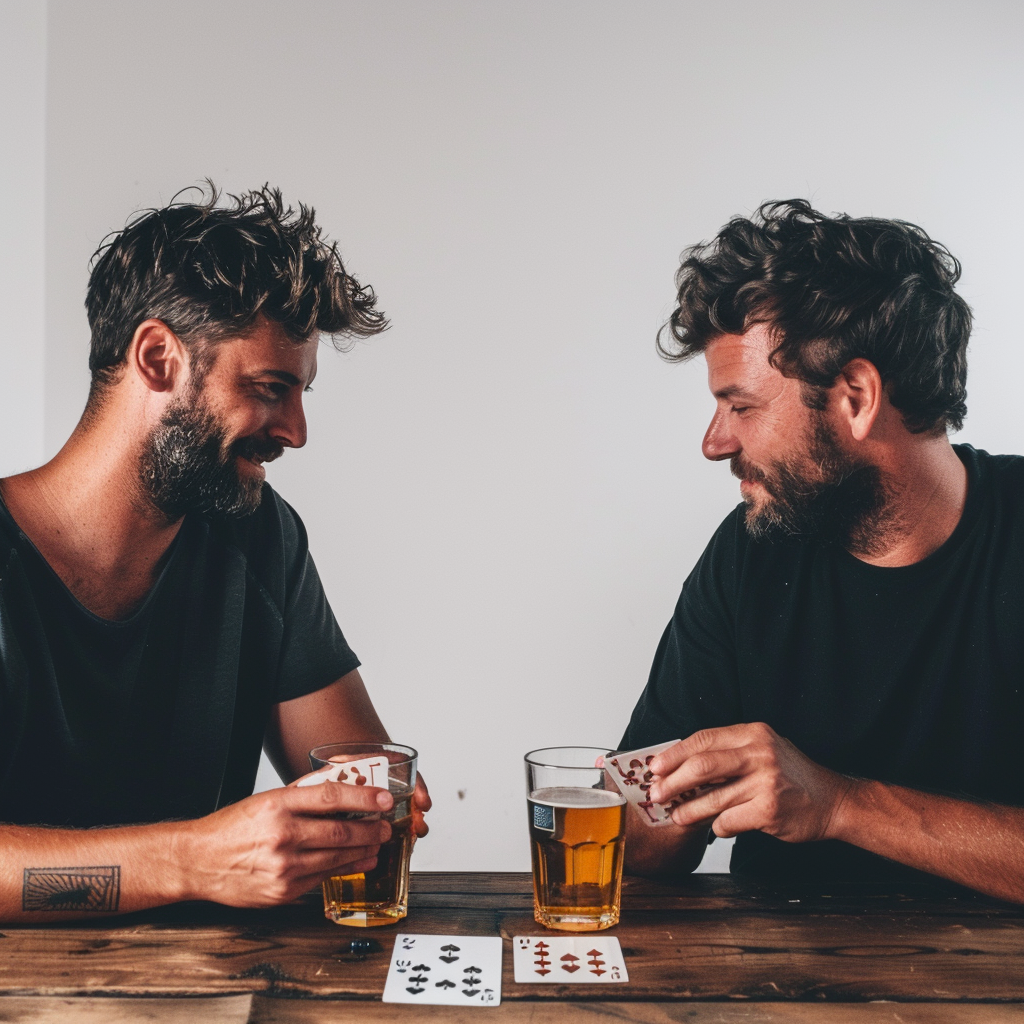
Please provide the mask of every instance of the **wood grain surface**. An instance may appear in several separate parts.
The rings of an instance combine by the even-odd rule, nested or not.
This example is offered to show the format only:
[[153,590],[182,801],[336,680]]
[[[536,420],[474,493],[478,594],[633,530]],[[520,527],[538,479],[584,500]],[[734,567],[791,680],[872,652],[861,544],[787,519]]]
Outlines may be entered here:
[[893,1004],[889,1003],[811,1005],[795,1003],[749,1004],[697,1003],[550,1003],[504,1002],[494,1010],[447,1007],[415,1007],[378,1003],[353,1004],[285,1001],[256,996],[253,1000],[252,1011],[248,1024],[331,1024],[338,1021],[365,1022],[369,1024],[415,1024],[433,1021],[455,1024],[484,1024],[493,1018],[506,1024],[615,1024],[622,1021],[637,1024],[1023,1024],[1024,1006],[1006,1005]]
[[140,1024],[154,1022],[161,1024],[249,1024],[254,997],[247,995],[222,998],[177,999],[103,998],[0,997],[0,1024]]
[[362,1002],[357,1003],[283,1000],[259,995],[190,999],[0,997],[0,1024],[233,1024],[331,1024],[342,1021],[376,1024],[410,1024],[421,1021],[445,1021],[451,1024],[477,1024],[495,1019],[514,1024],[611,1024],[622,1020],[643,1024],[893,1024],[1023,1024],[1024,1006],[1013,1004],[974,1004],[952,1007],[948,1004],[837,1004],[767,1003],[749,1004],[695,1003],[504,1003],[494,1010],[442,1007],[412,1007]]
[[[89,919],[76,924],[0,928],[0,993],[10,997],[196,997],[261,995],[289,1014],[308,1000],[313,1014],[319,999],[342,1012],[345,1000],[359,1000],[362,1013],[385,1014],[380,999],[395,936],[399,931],[503,936],[506,940],[502,1008],[523,1001],[522,1020],[554,1021],[545,1008],[593,1005],[585,1019],[619,1019],[625,1007],[655,1015],[636,1020],[710,1020],[755,1001],[783,1014],[779,1004],[860,1005],[862,1015],[875,1000],[923,1004],[977,1003],[1024,1005],[1024,909],[966,894],[774,891],[745,886],[730,878],[702,876],[675,887],[630,879],[625,887],[623,921],[609,932],[620,939],[631,979],[625,986],[516,985],[512,977],[511,937],[542,932],[533,920],[529,875],[433,875],[415,876],[409,917],[395,928],[363,930],[340,927],[323,919],[318,895],[273,910],[243,911],[203,904],[183,905],[121,918]],[[679,1007],[717,1002],[699,1016],[671,1016]],[[807,1017],[725,1017],[721,1020],[803,1020]],[[352,939],[371,939],[372,950],[352,952]],[[285,1017],[281,1020],[321,1020],[318,1016]]]

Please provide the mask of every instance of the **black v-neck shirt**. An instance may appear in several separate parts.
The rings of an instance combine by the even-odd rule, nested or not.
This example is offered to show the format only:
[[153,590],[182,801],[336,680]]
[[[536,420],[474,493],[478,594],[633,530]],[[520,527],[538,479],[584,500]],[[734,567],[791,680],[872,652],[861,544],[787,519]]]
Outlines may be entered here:
[[196,516],[186,517],[150,593],[128,619],[110,622],[91,613],[72,595],[0,503],[0,822],[80,827],[199,817],[252,792],[270,706],[324,687],[359,666],[332,613],[308,551],[305,531],[297,514],[266,484],[259,509],[243,519],[226,523]]
[[[685,737],[699,729],[763,720],[815,761],[839,772],[973,800],[1024,806],[1024,457],[996,456],[960,444],[954,448],[968,471],[968,496],[961,519],[948,541],[926,559],[905,567],[873,567],[837,547],[798,537],[771,542],[751,540],[745,529],[743,505],[726,518],[688,578],[622,742],[622,750]],[[901,879],[924,876],[838,841],[788,844],[757,831],[737,837],[731,869],[764,878]]]

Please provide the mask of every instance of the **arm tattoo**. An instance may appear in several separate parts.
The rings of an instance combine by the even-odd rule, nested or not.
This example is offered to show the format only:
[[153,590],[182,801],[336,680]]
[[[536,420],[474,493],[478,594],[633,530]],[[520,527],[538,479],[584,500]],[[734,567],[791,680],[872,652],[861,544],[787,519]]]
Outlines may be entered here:
[[24,870],[22,911],[82,911],[117,912],[120,893],[120,865],[89,867],[28,868]]

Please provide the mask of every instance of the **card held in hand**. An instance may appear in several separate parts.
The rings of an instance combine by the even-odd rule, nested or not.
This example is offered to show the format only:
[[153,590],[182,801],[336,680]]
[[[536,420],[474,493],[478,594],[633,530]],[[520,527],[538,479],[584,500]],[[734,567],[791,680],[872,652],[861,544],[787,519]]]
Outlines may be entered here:
[[321,784],[329,781],[361,786],[367,785],[388,790],[388,758],[382,754],[351,761],[332,763],[300,779],[295,785],[302,787]]
[[514,978],[517,983],[586,984],[627,983],[629,979],[618,939],[612,936],[591,935],[571,937],[541,936],[517,936],[513,938]]
[[390,966],[383,994],[383,1002],[443,1005],[498,1006],[501,1000],[501,976],[502,942],[501,937],[450,936],[400,933],[396,937]]
[[643,821],[649,826],[656,827],[670,823],[672,810],[684,801],[679,797],[665,803],[653,803],[648,794],[654,776],[650,769],[650,763],[657,754],[679,742],[674,740],[631,751],[618,753],[605,758],[605,766],[607,773]]

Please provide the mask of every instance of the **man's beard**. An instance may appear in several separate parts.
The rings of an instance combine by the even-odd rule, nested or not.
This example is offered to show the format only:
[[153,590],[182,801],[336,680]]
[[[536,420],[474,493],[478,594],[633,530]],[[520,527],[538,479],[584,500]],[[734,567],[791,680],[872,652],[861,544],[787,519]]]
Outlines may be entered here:
[[193,391],[169,408],[145,441],[140,460],[139,477],[144,498],[169,521],[176,521],[189,512],[224,518],[238,518],[251,514],[260,504],[263,480],[257,476],[242,478],[236,463],[236,456],[272,461],[283,453],[283,447],[275,441],[244,436],[228,445],[226,432],[203,400],[201,392]]
[[[791,459],[776,460],[763,470],[749,463],[739,453],[731,459],[731,472],[740,479],[761,483],[769,497],[759,505],[748,497],[745,521],[747,531],[754,539],[773,539],[784,536],[802,535],[841,545],[852,551],[870,554],[880,546],[885,534],[887,493],[877,466],[859,464],[843,451],[821,418],[817,417],[805,458],[799,463]],[[817,471],[813,477],[807,473],[806,466],[814,466]]]

